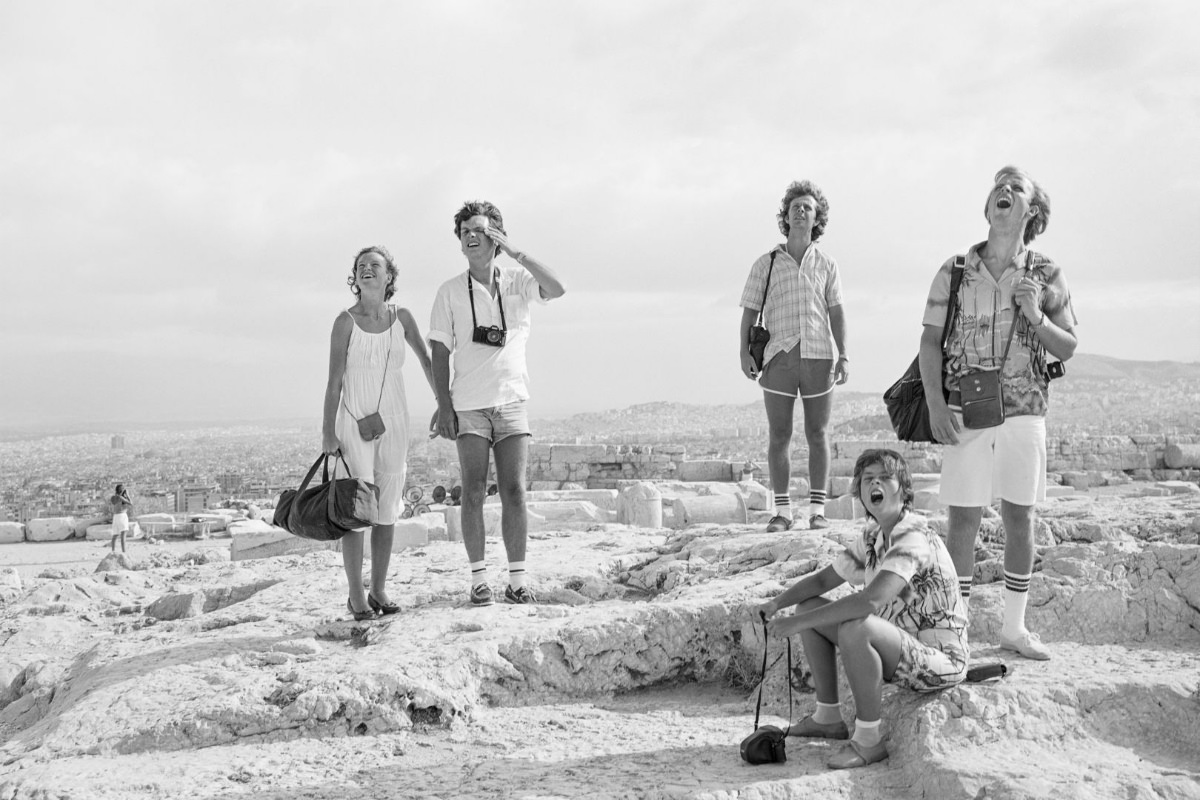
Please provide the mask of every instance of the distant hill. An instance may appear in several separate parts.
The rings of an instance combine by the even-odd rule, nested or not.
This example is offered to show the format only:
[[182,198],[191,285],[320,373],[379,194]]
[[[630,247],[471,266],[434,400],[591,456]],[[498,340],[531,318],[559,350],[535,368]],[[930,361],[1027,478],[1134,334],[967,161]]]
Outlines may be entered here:
[[[1200,433],[1200,364],[1168,361],[1137,361],[1079,353],[1067,362],[1067,376],[1051,383],[1051,406],[1047,421],[1049,431],[1056,435],[1085,432],[1098,435],[1129,433]],[[558,419],[538,420],[539,436],[592,438],[600,441],[621,437],[638,437],[644,441],[662,441],[669,438],[719,434],[734,429],[756,429],[766,425],[760,401],[739,405],[705,405],[661,401],[635,405],[623,409],[584,413]],[[830,425],[835,436],[890,435],[890,426],[880,393],[838,391]]]

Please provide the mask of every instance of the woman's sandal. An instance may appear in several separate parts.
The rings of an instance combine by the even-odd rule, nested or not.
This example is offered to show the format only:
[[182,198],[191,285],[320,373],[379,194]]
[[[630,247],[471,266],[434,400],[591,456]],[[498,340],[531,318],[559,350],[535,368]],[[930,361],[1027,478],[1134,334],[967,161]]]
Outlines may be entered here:
[[348,610],[356,621],[365,621],[374,619],[376,615],[374,610],[360,611],[355,610],[350,599],[348,599],[346,604]]
[[390,615],[398,613],[402,608],[394,603],[382,603],[374,598],[372,594],[368,593],[368,603],[371,609],[383,615]]

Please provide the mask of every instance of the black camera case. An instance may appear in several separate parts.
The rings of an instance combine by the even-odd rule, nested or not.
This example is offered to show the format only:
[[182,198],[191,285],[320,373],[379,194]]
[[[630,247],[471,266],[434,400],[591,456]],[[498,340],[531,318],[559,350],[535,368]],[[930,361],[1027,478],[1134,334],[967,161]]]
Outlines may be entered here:
[[778,727],[773,725],[762,725],[741,741],[740,750],[742,759],[748,763],[754,765],[769,763],[781,763],[786,762],[786,733]]

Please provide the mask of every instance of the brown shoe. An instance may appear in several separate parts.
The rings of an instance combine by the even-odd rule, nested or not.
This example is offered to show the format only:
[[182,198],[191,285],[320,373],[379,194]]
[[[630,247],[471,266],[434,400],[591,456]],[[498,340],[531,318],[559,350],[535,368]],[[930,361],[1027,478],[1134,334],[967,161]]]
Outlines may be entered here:
[[829,758],[826,765],[831,769],[849,769],[861,767],[887,759],[889,754],[882,740],[873,747],[863,747],[852,740],[838,752]]
[[776,515],[767,523],[766,532],[780,532],[790,530],[792,526],[792,520],[781,515]]
[[844,721],[826,724],[816,722],[810,714],[789,728],[789,736],[845,740],[849,738],[849,731]]
[[829,521],[822,514],[815,514],[809,517],[809,529],[826,529],[830,527]]

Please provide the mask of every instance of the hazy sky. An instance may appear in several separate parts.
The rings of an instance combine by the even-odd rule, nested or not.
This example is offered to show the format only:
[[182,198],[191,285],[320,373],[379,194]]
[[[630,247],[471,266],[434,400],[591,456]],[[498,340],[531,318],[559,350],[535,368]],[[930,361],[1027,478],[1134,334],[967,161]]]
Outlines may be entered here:
[[[647,401],[752,402],[761,394],[737,369],[738,302],[750,263],[780,240],[774,213],[788,181],[808,177],[824,187],[833,209],[822,245],[841,266],[854,390],[882,391],[916,353],[925,294],[939,264],[987,235],[982,208],[996,168],[1014,162],[1038,177],[1053,198],[1050,227],[1034,245],[1064,266],[1080,321],[1080,351],[1132,359],[1200,361],[1200,55],[1200,6],[1193,2],[777,2],[211,2],[75,2],[4,0],[0,6],[0,422],[7,425],[116,420],[235,419],[320,416],[332,319],[354,299],[343,281],[360,246],[385,243],[401,266],[400,304],[410,307],[425,333],[436,287],[466,267],[452,232],[452,215],[464,199],[488,198],[502,208],[512,243],[556,268],[568,290],[562,299],[535,309],[529,355],[535,416],[619,407]],[[432,396],[410,354],[405,376],[414,413],[433,408]]]

